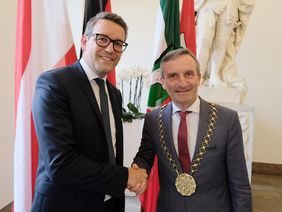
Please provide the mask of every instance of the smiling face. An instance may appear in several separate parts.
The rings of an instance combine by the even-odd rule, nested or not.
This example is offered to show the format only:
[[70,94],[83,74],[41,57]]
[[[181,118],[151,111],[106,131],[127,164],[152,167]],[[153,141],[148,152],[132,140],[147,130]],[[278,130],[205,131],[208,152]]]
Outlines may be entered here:
[[[119,61],[121,57],[122,53],[117,52],[113,49],[113,45],[112,41],[107,47],[101,47],[97,45],[95,40],[96,36],[83,35],[81,41],[81,46],[83,53],[83,57],[88,66],[97,73],[99,77],[104,77],[111,71],[115,68]],[[119,25],[109,20],[101,19],[94,25],[92,33],[95,34],[95,33],[102,34],[107,36],[113,40],[118,40],[125,41],[126,35],[124,29]]]
[[200,76],[197,72],[196,62],[194,60],[190,55],[186,54],[187,55],[182,55],[176,58],[163,63],[162,66],[163,73],[162,80],[163,87],[164,87],[174,103],[181,109],[184,110],[194,103],[197,97],[198,87],[200,83]]

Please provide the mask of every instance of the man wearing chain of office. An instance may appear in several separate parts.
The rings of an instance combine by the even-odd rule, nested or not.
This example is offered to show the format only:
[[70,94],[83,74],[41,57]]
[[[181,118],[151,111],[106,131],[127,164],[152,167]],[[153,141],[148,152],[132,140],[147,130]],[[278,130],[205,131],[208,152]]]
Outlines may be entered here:
[[178,49],[168,53],[162,60],[160,69],[161,73],[162,83],[172,101],[166,105],[146,114],[144,124],[141,144],[132,166],[145,168],[149,174],[156,154],[158,158],[158,166],[160,186],[160,190],[158,194],[157,207],[157,212],[185,212],[252,212],[252,199],[250,183],[248,177],[243,148],[242,132],[237,112],[232,110],[206,101],[197,95],[201,77],[199,63],[193,54],[188,49]]

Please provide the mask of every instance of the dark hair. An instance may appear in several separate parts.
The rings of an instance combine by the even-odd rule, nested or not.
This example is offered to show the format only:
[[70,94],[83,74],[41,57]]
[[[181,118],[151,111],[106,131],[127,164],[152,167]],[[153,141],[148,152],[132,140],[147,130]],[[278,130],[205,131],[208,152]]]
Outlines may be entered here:
[[162,77],[164,77],[163,66],[163,64],[169,61],[179,58],[179,57],[184,55],[188,55],[192,57],[196,64],[196,68],[197,74],[200,74],[200,67],[199,62],[195,56],[190,50],[182,48],[180,48],[169,52],[162,58],[160,68],[160,72]]
[[87,23],[84,34],[87,35],[92,33],[93,28],[98,21],[101,20],[109,20],[119,25],[124,29],[126,37],[127,39],[128,28],[126,23],[121,16],[118,15],[114,13],[108,12],[100,12],[95,15],[97,16],[92,17]]

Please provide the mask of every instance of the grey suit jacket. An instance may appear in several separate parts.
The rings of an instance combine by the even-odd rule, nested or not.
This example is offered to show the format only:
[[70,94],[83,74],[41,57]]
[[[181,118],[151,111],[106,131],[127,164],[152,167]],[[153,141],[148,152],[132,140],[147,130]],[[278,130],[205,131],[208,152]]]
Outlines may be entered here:
[[[156,153],[158,157],[158,165],[160,185],[160,189],[158,197],[157,211],[162,212],[188,211],[195,212],[252,212],[252,204],[251,189],[248,177],[245,160],[243,147],[242,132],[237,113],[230,109],[217,105],[218,115],[215,131],[211,141],[207,149],[207,153],[202,160],[197,172],[193,174],[195,180],[197,185],[196,192],[188,198],[177,192],[175,185],[176,173],[169,165],[168,161],[165,157],[162,149],[160,145],[159,133],[157,120],[160,108],[146,114],[145,119],[141,144],[138,152],[133,160],[141,167],[146,168],[149,173]],[[182,172],[180,163],[173,143],[172,134],[172,106],[170,102],[164,110],[163,117],[165,142],[177,165]],[[197,153],[205,135],[208,124],[210,107],[208,103],[200,98],[200,113],[198,130],[194,158]]]

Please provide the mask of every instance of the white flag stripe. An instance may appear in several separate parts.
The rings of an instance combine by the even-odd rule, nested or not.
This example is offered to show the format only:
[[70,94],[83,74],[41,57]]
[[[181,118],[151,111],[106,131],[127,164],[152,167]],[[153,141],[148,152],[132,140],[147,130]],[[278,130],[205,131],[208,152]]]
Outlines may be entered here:
[[165,24],[162,10],[160,5],[159,4],[158,11],[158,18],[156,26],[155,39],[154,44],[155,42],[155,46],[153,56],[153,62],[155,62],[159,57],[166,49],[167,47],[167,43],[165,37]]
[[162,84],[161,79],[160,69],[156,69],[152,74],[152,79],[151,83],[152,85],[156,83],[158,83]]
[[32,200],[31,167],[31,131],[30,120],[31,116],[30,101],[30,79],[28,76],[27,80],[22,80],[21,83],[17,112],[17,114],[15,140],[16,141],[14,153],[14,203],[14,211],[17,212],[23,211],[21,212],[29,211],[31,204]]
[[32,17],[37,17],[32,19],[32,37],[31,56],[30,61],[32,79],[33,79],[31,83],[35,83],[38,76],[40,74],[44,71],[54,68],[60,59],[63,58],[66,53],[71,47],[73,44],[72,35],[66,8],[64,0],[35,0],[32,2],[32,6],[33,12]]
[[65,3],[64,0],[32,0],[31,49],[29,60],[27,66],[21,79],[17,110],[15,145],[14,160],[14,212],[30,212],[32,201],[32,166],[31,133],[31,119],[32,99],[34,92],[35,85],[37,77],[44,71],[54,68],[57,63],[65,56],[73,44],[72,35]]

